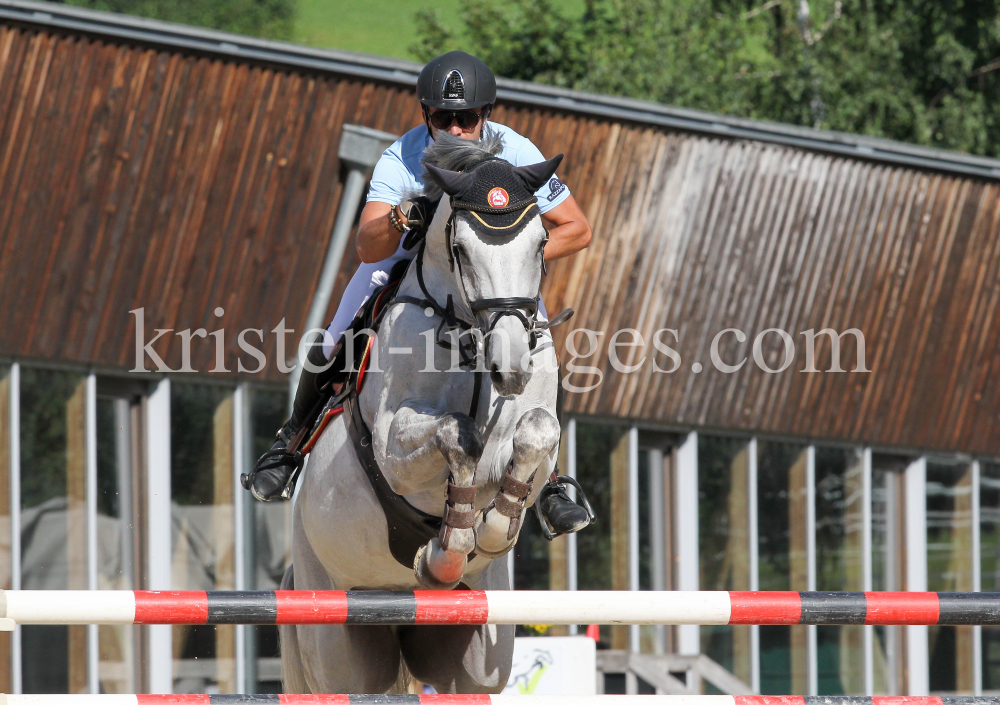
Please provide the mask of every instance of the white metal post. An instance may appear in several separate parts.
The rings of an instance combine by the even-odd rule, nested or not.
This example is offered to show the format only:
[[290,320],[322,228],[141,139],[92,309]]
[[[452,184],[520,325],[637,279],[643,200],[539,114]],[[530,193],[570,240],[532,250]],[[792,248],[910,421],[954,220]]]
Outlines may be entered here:
[[[147,525],[147,583],[150,590],[172,590],[171,569],[171,491],[170,380],[165,378],[158,383],[154,391],[148,396],[145,434],[147,455],[146,459],[147,503],[146,509]],[[150,694],[168,694],[172,692],[173,672],[172,628],[168,625],[149,625],[148,630],[148,666]]]
[[[806,493],[807,497],[806,516],[806,535],[807,584],[808,590],[813,591],[817,590],[817,581],[816,560],[817,556],[816,543],[816,489],[815,470],[816,460],[815,447],[811,445],[806,448]],[[807,642],[808,646],[807,665],[807,683],[808,693],[814,696],[818,694],[818,661],[817,628],[814,624],[807,627]]]
[[[133,427],[131,404],[129,398],[116,398],[114,402],[115,446],[114,450],[115,456],[119,514],[118,518],[119,528],[116,540],[118,548],[121,552],[121,571],[127,582],[121,588],[132,589],[136,587],[135,554],[133,540],[135,533],[134,518],[137,509],[134,504],[133,470],[134,465],[132,441],[136,431]],[[131,627],[125,629],[124,660],[129,664],[130,674],[133,679],[137,676],[140,665],[136,663],[136,642],[140,627]]]
[[[971,517],[972,555],[972,591],[981,592],[981,516],[980,512],[981,468],[978,461],[973,461],[970,469],[972,477]],[[982,661],[982,625],[975,625],[973,629],[973,681],[974,695],[982,695],[983,680]]]
[[[759,546],[758,523],[758,457],[757,438],[750,438],[747,449],[748,461],[747,481],[748,485],[748,554],[749,582],[748,589],[752,591],[759,590]],[[750,630],[750,660],[751,688],[753,693],[760,693],[760,652],[759,625],[751,625]]]
[[[926,458],[921,458],[910,463],[905,472],[906,590],[911,591],[925,592],[928,586],[927,563],[926,469]],[[908,696],[928,696],[929,690],[928,626],[906,626],[908,686]]]
[[[862,589],[867,592],[872,590],[873,577],[872,554],[872,453],[870,448],[865,448],[862,452]],[[874,627],[866,624],[863,628],[864,688],[865,694],[869,696],[874,695]]]
[[[245,453],[245,405],[246,393],[245,384],[239,384],[235,389],[233,395],[233,475],[234,539],[233,543],[234,559],[234,589],[239,590],[247,590],[246,575],[245,544],[250,539],[245,532],[245,515],[246,510],[245,497],[248,493],[241,487],[240,476],[246,464]],[[247,693],[247,672],[246,625],[237,624],[235,628],[235,689],[237,693]]]
[[[677,590],[695,591],[699,589],[698,497],[698,434],[692,430],[686,437],[677,450],[676,489],[675,508],[677,539]],[[698,625],[682,625],[677,628],[678,636],[678,650],[680,654],[695,655],[700,653],[700,631]]]
[[[16,362],[11,365],[9,390],[10,420],[10,515],[11,537],[10,543],[11,559],[11,590],[21,590],[21,530],[20,511],[21,505],[20,474],[20,365]],[[21,627],[17,625],[11,637],[11,689],[14,694],[20,694],[23,688],[22,671]]]
[[[574,591],[578,589],[577,568],[577,533],[572,533],[566,536],[566,555],[567,589]],[[570,418],[567,424],[567,450],[566,459],[567,465],[565,469],[566,475],[576,480],[577,475],[576,430],[576,419]],[[576,489],[569,485],[568,492],[571,498],[575,501],[577,497]],[[578,631],[578,625],[570,625],[568,631],[569,635],[576,635]]]
[[[87,580],[88,591],[99,589],[98,579],[97,495],[98,491],[97,472],[97,421],[96,376],[91,372],[86,378],[85,395],[85,426],[86,430],[85,447],[86,456],[85,477],[86,486]],[[99,657],[99,625],[87,625],[87,667],[89,691],[93,694],[100,694]]]
[[[639,438],[638,429],[634,426],[629,429],[628,436],[628,512],[629,542],[628,546],[629,554],[629,590],[634,591],[640,590],[639,577],[639,562],[640,558],[639,543],[640,539],[639,524]],[[639,625],[630,625],[630,651],[638,654],[641,650],[640,629]]]

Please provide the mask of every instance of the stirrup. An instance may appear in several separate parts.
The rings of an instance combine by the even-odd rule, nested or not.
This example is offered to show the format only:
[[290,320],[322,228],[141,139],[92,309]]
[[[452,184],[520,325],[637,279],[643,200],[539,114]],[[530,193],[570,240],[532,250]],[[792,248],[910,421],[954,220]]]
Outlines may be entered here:
[[[269,502],[279,500],[287,500],[292,497],[305,460],[301,452],[288,453],[286,448],[268,450],[259,458],[253,470],[249,473],[241,473],[240,478],[240,483],[245,490],[249,491],[254,498],[262,502]],[[263,461],[282,456],[286,456],[292,460],[292,470],[282,490],[279,494],[269,498],[264,498],[257,494],[253,482],[258,471],[257,467]]]
[[[566,494],[564,485],[567,483],[573,486],[578,492],[578,499],[577,504],[585,509],[588,515],[588,525],[594,523],[597,518],[587,497],[581,486],[574,478],[568,476],[560,475],[548,484],[562,485],[557,490],[565,495],[569,499],[568,494]],[[543,535],[546,540],[551,541],[557,537],[565,534],[565,532],[555,531],[551,530],[541,511],[541,495],[534,503],[534,510],[542,531]]]

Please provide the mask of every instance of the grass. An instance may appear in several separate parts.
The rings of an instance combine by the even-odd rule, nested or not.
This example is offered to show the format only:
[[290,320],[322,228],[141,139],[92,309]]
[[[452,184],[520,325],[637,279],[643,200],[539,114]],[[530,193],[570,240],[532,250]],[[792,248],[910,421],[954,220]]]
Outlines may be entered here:
[[[434,9],[443,23],[450,29],[458,30],[462,27],[459,11],[462,4],[460,0],[354,0],[350,2],[343,0],[298,0],[298,10],[293,39],[298,43],[321,48],[334,48],[405,59],[415,60],[408,48],[417,42],[413,18],[417,11],[426,8]],[[556,0],[552,3],[564,14],[582,14],[586,0]]]

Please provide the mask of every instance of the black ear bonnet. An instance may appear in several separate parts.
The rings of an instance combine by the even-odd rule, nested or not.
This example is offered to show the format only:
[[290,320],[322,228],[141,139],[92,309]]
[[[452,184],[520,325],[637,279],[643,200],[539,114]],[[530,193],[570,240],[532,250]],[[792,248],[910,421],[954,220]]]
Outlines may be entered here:
[[462,215],[472,228],[482,235],[511,236],[518,234],[537,212],[537,200],[534,193],[551,178],[564,156],[560,154],[548,161],[522,167],[515,167],[505,160],[493,157],[469,166],[462,173],[439,169],[431,165],[425,165],[428,174],[451,198],[451,204],[454,211],[467,211]]

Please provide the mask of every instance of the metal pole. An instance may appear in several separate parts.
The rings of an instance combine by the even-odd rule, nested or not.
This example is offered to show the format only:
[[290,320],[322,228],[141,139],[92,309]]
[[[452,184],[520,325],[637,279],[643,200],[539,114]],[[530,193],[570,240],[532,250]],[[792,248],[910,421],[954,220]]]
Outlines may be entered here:
[[[906,591],[926,591],[928,582],[927,561],[926,467],[926,458],[920,458],[910,463],[905,472],[906,582]],[[928,626],[906,626],[908,694],[912,696],[927,696],[929,692]]]
[[[96,376],[92,371],[86,379],[85,417],[86,437],[86,496],[87,566],[87,586],[89,590],[98,590],[98,542],[97,523],[98,519],[97,436],[97,426],[96,422],[97,408]],[[89,692],[93,694],[100,694],[99,653],[99,627],[95,625],[87,625],[87,652],[86,656]]]
[[[10,422],[10,478],[10,516],[11,538],[10,544],[11,562],[11,590],[21,589],[21,520],[20,513],[21,503],[20,480],[20,363],[12,363],[10,370],[9,396]],[[22,631],[19,625],[13,633],[11,641],[11,691],[18,695],[22,690]]]
[[[692,430],[685,438],[677,450],[676,487],[675,507],[677,538],[677,590],[695,591],[699,589],[698,494],[698,434]],[[678,628],[678,652],[683,655],[698,655],[701,650],[699,627],[686,625]],[[689,680],[688,687],[696,685]]]
[[[171,578],[171,528],[172,524],[171,507],[170,422],[171,406],[170,378],[163,378],[146,400],[146,482],[147,560],[146,573],[148,590],[171,590],[173,586]],[[173,667],[172,630],[171,626],[153,625],[148,627],[148,665],[149,693],[172,694],[173,680]]]

